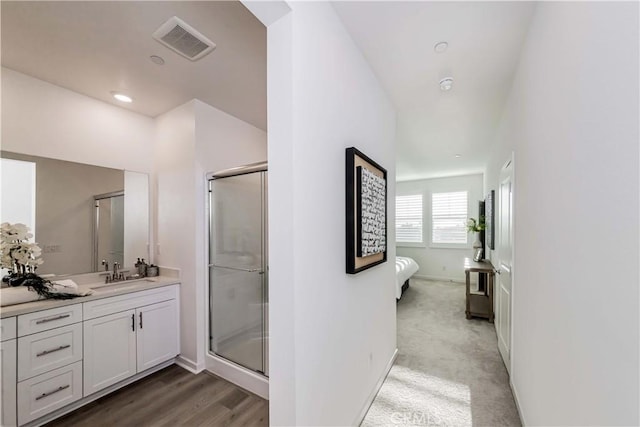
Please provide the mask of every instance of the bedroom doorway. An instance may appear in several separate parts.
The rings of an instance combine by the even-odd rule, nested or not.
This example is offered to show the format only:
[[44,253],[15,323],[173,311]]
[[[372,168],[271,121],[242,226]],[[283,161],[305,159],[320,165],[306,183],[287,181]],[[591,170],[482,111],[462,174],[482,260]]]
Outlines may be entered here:
[[511,372],[510,359],[512,320],[512,274],[513,252],[513,184],[514,168],[513,155],[502,168],[500,179],[498,216],[499,220],[498,261],[497,275],[496,318],[495,324],[498,340],[498,348],[508,372]]

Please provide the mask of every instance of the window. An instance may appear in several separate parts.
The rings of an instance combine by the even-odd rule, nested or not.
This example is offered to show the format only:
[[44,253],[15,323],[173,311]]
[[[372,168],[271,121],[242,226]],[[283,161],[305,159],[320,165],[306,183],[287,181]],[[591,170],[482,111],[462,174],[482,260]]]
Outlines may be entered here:
[[423,243],[423,208],[422,195],[408,195],[406,196],[396,196],[396,243]]
[[439,244],[467,245],[467,231],[466,227],[467,213],[467,191],[460,192],[432,193],[432,243]]

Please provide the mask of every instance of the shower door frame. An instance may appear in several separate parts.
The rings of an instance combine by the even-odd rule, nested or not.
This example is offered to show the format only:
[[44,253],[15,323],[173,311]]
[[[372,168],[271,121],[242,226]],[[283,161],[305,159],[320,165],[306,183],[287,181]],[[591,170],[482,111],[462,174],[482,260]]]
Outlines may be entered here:
[[100,269],[100,262],[98,254],[99,252],[99,240],[100,218],[100,200],[110,199],[116,197],[124,197],[125,193],[124,190],[112,191],[114,192],[105,193],[93,196],[94,215],[93,228],[93,257],[92,255],[93,271],[97,273]]
[[[213,173],[207,173],[206,178],[206,214],[207,226],[206,263],[207,267],[206,278],[206,310],[207,314],[206,329],[206,354],[216,361],[210,371],[255,393],[268,399],[269,352],[268,345],[268,327],[269,323],[268,296],[269,281],[268,266],[268,170],[266,161]],[[254,173],[260,173],[261,179],[261,225],[262,234],[261,238],[262,257],[260,269],[261,282],[262,312],[262,366],[264,372],[251,369],[224,357],[216,353],[211,347],[212,336],[211,325],[212,308],[211,303],[211,268],[216,266],[211,262],[210,246],[213,232],[212,215],[212,182],[216,180]],[[240,370],[240,377],[232,370]]]

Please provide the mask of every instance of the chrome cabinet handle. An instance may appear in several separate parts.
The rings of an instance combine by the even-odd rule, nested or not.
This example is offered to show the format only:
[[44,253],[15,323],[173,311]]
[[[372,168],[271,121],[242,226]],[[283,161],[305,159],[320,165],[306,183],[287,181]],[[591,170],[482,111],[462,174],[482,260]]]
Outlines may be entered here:
[[54,317],[43,319],[36,321],[36,324],[40,324],[45,323],[70,317],[72,315],[68,314],[63,314],[65,315],[61,315]]
[[66,345],[60,346],[57,348],[49,350],[46,350],[36,354],[36,357],[40,357],[43,356],[59,351],[72,347],[68,344]]
[[70,387],[70,385],[64,385],[66,386],[61,386],[57,389],[50,392],[44,393],[41,395],[35,398],[36,401],[40,400],[44,398],[59,392],[66,389]]

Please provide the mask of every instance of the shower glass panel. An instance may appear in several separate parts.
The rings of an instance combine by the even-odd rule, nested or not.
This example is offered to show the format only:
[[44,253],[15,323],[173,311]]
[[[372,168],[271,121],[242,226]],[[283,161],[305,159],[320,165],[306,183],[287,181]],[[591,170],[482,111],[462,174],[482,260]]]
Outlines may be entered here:
[[254,172],[245,174],[215,178],[210,181],[210,238],[209,255],[210,307],[210,350],[217,355],[256,372],[268,375],[266,319],[267,315],[266,284],[266,172]]
[[98,271],[101,267],[102,260],[107,261],[110,267],[117,261],[122,267],[124,263],[124,192],[119,192],[100,195],[94,197],[95,205],[94,248],[94,271]]

